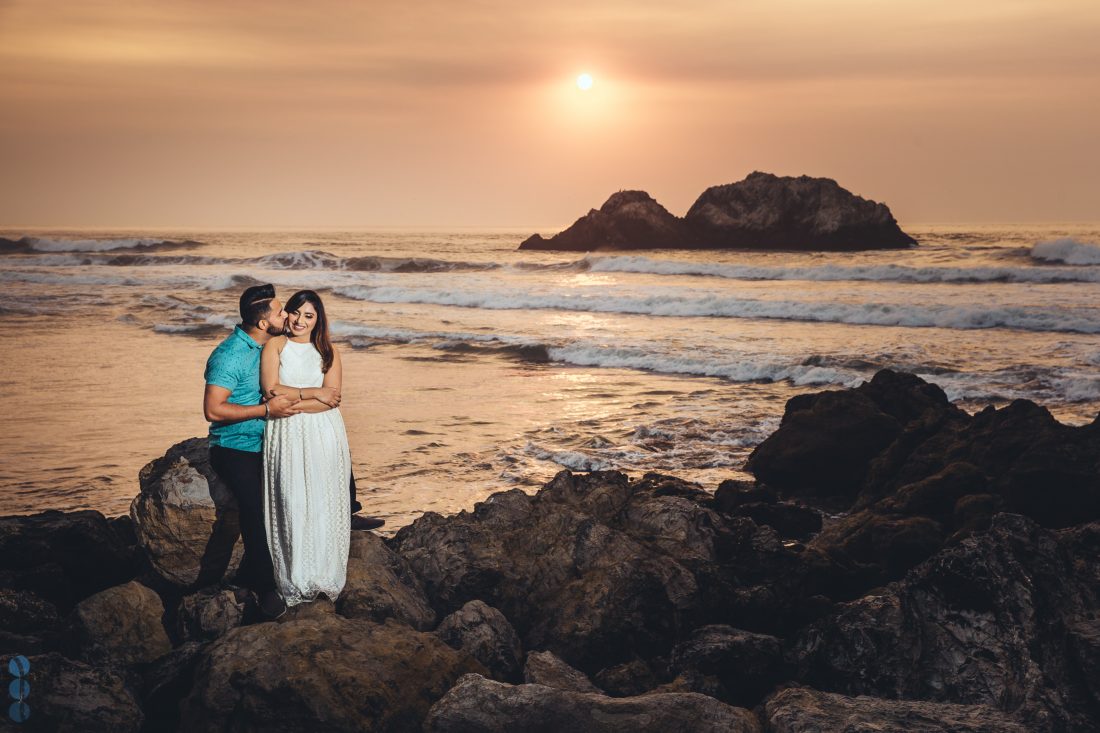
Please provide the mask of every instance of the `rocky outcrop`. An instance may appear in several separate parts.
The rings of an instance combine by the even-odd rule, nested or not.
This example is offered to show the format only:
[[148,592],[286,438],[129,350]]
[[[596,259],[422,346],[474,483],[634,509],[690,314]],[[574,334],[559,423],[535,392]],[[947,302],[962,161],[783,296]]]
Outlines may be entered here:
[[60,616],[55,605],[30,592],[5,589],[0,589],[0,658],[6,658],[10,655],[19,654],[38,654],[54,649],[57,645]]
[[28,701],[31,712],[26,724],[29,730],[79,731],[90,733],[138,733],[142,728],[144,717],[137,700],[119,675],[102,666],[92,666],[66,658],[56,653],[29,657],[30,669],[27,678],[31,691]]
[[520,249],[589,251],[600,249],[647,249],[692,247],[692,240],[682,220],[674,216],[644,191],[619,191],[611,196],[598,210],[594,209],[567,229],[547,239],[536,233],[520,244]]
[[133,581],[100,592],[80,602],[73,611],[69,620],[70,643],[81,658],[93,664],[107,664],[121,667],[152,661],[171,650],[171,645],[162,622],[164,608],[161,599],[156,593],[140,583]]
[[684,218],[675,217],[643,191],[618,191],[598,210],[592,210],[565,230],[547,239],[536,233],[520,244],[519,249],[584,251],[638,249],[722,249],[849,250],[903,248],[915,245],[916,241],[900,229],[887,206],[854,195],[829,178],[781,177],[756,171],[740,182],[708,188],[693,204]]
[[989,706],[1015,715],[1034,730],[1085,730],[1095,703],[1092,692],[1080,685],[1096,658],[1085,652],[1090,661],[1075,659],[1067,630],[1094,619],[1100,594],[1098,571],[1081,573],[1080,569],[1092,564],[1100,545],[1100,522],[1055,533],[1020,515],[998,514],[988,531],[966,539],[913,569],[903,580],[843,606],[800,632],[793,646],[801,680],[821,690],[846,694]]
[[141,707],[144,714],[146,731],[175,731],[179,729],[180,703],[190,692],[194,679],[194,671],[205,647],[202,642],[188,641],[141,669],[139,690]]
[[779,692],[767,701],[764,717],[771,733],[818,733],[822,731],[905,731],[909,733],[1031,733],[1027,727],[987,705],[966,705],[890,700],[862,696],[851,697],[821,692],[806,688],[789,688]]
[[417,731],[431,704],[445,693],[463,673],[485,671],[476,661],[450,648],[435,637],[392,620],[382,624],[325,614],[284,623],[260,623],[232,630],[205,649],[195,672],[196,686],[182,704],[181,730],[292,731],[314,730],[343,731]]
[[182,588],[195,589],[216,583],[236,570],[243,554],[243,543],[239,542],[239,526],[236,501],[209,466],[208,445],[206,438],[193,438],[172,446],[164,456],[146,465],[139,474],[141,492],[132,502],[130,511],[137,537],[155,572],[167,582]]
[[588,674],[642,657],[664,655],[694,626],[733,619],[744,629],[761,632],[795,628],[822,611],[821,603],[807,598],[828,591],[835,569],[825,556],[788,550],[774,531],[742,517],[725,517],[709,507],[713,497],[697,486],[656,473],[634,483],[621,473],[601,471],[579,476],[564,470],[533,497],[516,490],[495,495],[471,511],[448,517],[428,513],[398,533],[392,545],[420,577],[435,609],[449,613],[471,600],[482,600],[503,612],[516,629],[525,648],[550,651]]
[[485,666],[493,678],[502,681],[515,681],[519,675],[522,656],[522,649],[515,631],[503,614],[479,600],[469,602],[443,620],[436,631],[436,635],[450,646],[468,654]]
[[741,182],[708,188],[689,209],[684,219],[700,239],[712,247],[838,250],[905,248],[916,244],[916,240],[902,232],[887,206],[852,194],[830,179],[805,176],[782,177],[755,171]]
[[852,390],[827,391],[798,395],[787,402],[779,429],[758,445],[751,454],[746,467],[761,482],[787,496],[839,499],[838,508],[849,508],[862,490],[873,460],[905,436],[905,444],[921,438],[920,431],[938,430],[950,422],[966,422],[967,415],[948,401],[943,390],[912,375],[883,370],[867,382]]
[[380,537],[369,532],[352,532],[345,585],[337,601],[338,612],[346,617],[368,619],[380,622],[388,618],[395,618],[419,630],[428,630],[434,626],[436,615],[425,595],[419,580],[410,570],[405,560],[389,549]]
[[[146,730],[695,730],[699,729],[809,731],[836,729],[1091,732],[1100,716],[1100,511],[1100,420],[1083,427],[1062,426],[1040,407],[1022,401],[971,416],[951,405],[939,389],[915,377],[886,371],[856,389],[791,399],[781,428],[756,450],[749,465],[761,482],[725,481],[713,495],[702,486],[657,473],[634,479],[617,472],[561,473],[533,495],[512,489],[449,518],[428,512],[389,540],[354,531],[347,584],[340,598],[296,605],[274,623],[258,623],[253,595],[217,579],[196,589],[144,571],[134,583],[136,538],[151,536],[143,522],[166,527],[162,514],[136,511],[131,522],[82,513],[0,518],[0,542],[19,562],[0,565],[9,585],[0,590],[0,645],[41,662],[51,676],[36,676],[32,708],[48,728]],[[178,471],[202,473],[174,452]],[[58,655],[55,650],[98,663],[98,669]],[[116,566],[88,564],[78,551]]]
[[1020,399],[1001,409],[988,408],[972,417],[948,402],[941,389],[914,376],[884,370],[856,389],[797,396],[789,401],[780,428],[754,449],[746,468],[780,495],[810,500],[846,514],[827,525],[808,544],[839,562],[850,563],[875,584],[895,580],[936,552],[988,527],[996,511],[1021,513],[1048,527],[1062,527],[1100,519],[1100,431],[1094,425],[1073,427],[1058,423],[1045,408]]
[[507,685],[473,674],[464,676],[431,710],[424,724],[426,733],[509,733],[520,730],[532,733],[635,733],[639,731],[660,731],[664,733],[703,733],[710,731],[728,733],[761,733],[759,722],[751,711],[729,706],[707,696],[692,693],[672,694],[657,694],[631,698],[613,698],[598,694],[574,692],[540,685]]
[[80,600],[99,591],[132,579],[138,573],[138,563],[134,552],[112,528],[102,514],[96,511],[87,510],[68,513],[49,511],[29,516],[0,517],[0,588],[26,591],[54,605],[62,613],[66,613]]

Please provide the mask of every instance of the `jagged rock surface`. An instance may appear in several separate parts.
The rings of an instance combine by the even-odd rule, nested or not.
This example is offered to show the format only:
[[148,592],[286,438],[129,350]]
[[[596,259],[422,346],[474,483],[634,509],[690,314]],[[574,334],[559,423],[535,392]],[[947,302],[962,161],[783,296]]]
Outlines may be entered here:
[[1033,730],[1086,730],[1097,710],[1094,692],[1084,681],[1097,660],[1091,653],[1076,658],[1068,630],[1093,621],[1100,601],[1100,574],[1094,561],[1100,551],[1100,522],[1060,531],[1049,530],[1020,515],[997,514],[989,530],[966,539],[914,568],[904,579],[842,607],[801,631],[792,647],[799,679],[820,690],[848,694],[990,706],[1018,717]]
[[827,592],[834,568],[823,555],[789,550],[774,531],[742,517],[725,517],[708,507],[713,498],[699,487],[655,473],[633,483],[620,473],[602,471],[580,476],[563,470],[534,497],[517,490],[494,495],[471,511],[448,517],[428,513],[398,533],[392,545],[422,579],[429,598],[439,613],[448,613],[478,598],[503,612],[520,635],[524,648],[547,650],[589,674],[636,658],[666,654],[691,628],[710,622],[733,621],[743,629],[764,632],[796,628],[821,611],[821,604],[806,597]]
[[783,177],[755,171],[741,182],[708,188],[690,208],[685,217],[686,222],[701,240],[713,247],[742,247],[796,249],[845,250],[904,248],[916,244],[916,240],[902,232],[887,206],[852,194],[831,179],[805,176]]
[[66,513],[52,510],[29,516],[0,517],[0,588],[28,591],[56,606],[61,613],[67,613],[77,602],[98,591],[129,581],[137,575],[138,565],[133,549],[125,544],[100,512],[89,510]]
[[691,693],[649,695],[631,698],[613,698],[598,694],[575,692],[537,685],[506,685],[472,673],[463,677],[451,691],[433,706],[424,724],[426,733],[509,733],[520,730],[532,733],[633,733],[639,731],[660,731],[664,733],[705,733],[709,731],[728,733],[761,733],[759,722],[751,711],[727,705],[707,696]]
[[989,706],[888,700],[863,696],[849,697],[803,688],[789,688],[779,692],[766,703],[764,716],[770,733],[818,733],[825,731],[902,731],[909,733],[1031,733],[1027,727]]
[[519,675],[522,656],[522,647],[514,629],[502,613],[479,600],[475,600],[467,603],[461,608],[448,616],[441,622],[435,633],[450,646],[465,652],[482,663],[494,679],[502,681],[515,681]]
[[176,615],[176,627],[179,638],[191,641],[205,641],[215,639],[228,631],[241,625],[245,619],[249,606],[255,602],[253,594],[246,589],[234,588],[212,588],[192,594],[181,599]]
[[231,630],[204,650],[195,673],[196,686],[182,704],[181,730],[283,731],[289,733],[310,730],[345,731],[416,731],[433,702],[441,697],[463,673],[485,671],[477,662],[447,646],[431,634],[419,632],[391,619],[383,624],[322,614],[281,623],[261,623]]
[[138,733],[142,728],[144,716],[134,696],[118,674],[102,666],[93,666],[66,658],[56,653],[28,657],[30,669],[27,679],[32,692],[27,700],[32,713],[25,724],[12,724],[12,729],[49,730],[95,733]]
[[407,563],[389,549],[380,537],[370,532],[352,531],[345,585],[337,601],[337,611],[346,617],[368,619],[380,622],[388,618],[396,618],[419,630],[428,630],[435,624],[436,616],[424,593],[419,580],[409,569]]
[[209,466],[208,443],[207,438],[193,438],[172,446],[164,456],[149,463],[141,471],[139,477],[141,492],[131,503],[130,512],[138,539],[155,571],[167,582],[182,588],[195,589],[214,584],[237,569],[243,553],[243,543],[239,541],[239,524],[236,500]]
[[587,251],[602,249],[643,249],[690,246],[690,240],[681,220],[670,213],[645,191],[619,191],[611,196],[598,210],[592,210],[566,230],[546,240],[536,233],[519,245],[521,249],[541,249]]

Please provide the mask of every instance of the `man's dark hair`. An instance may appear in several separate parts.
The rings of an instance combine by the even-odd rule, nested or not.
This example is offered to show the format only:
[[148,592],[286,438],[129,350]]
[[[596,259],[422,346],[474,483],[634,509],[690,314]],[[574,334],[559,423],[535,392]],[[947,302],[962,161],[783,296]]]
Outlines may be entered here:
[[270,303],[275,297],[275,287],[271,284],[265,284],[250,287],[245,290],[240,297],[239,308],[242,323],[247,326],[257,327],[260,321],[267,317],[270,311]]

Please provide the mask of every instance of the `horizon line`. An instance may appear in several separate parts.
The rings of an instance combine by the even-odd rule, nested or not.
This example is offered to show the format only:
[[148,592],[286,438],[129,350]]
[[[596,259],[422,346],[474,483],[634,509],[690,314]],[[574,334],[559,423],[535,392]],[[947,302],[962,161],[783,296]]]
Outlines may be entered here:
[[[14,225],[0,224],[0,232],[11,233],[17,231],[31,232],[40,231],[73,232],[131,232],[164,231],[192,232],[353,232],[399,231],[416,232],[448,232],[461,230],[482,232],[543,231],[560,231],[572,226],[574,222],[564,225],[469,225],[365,224],[341,226],[314,226],[230,225],[208,226],[186,225]],[[988,220],[937,220],[915,221],[905,224],[898,222],[899,227],[960,226],[1051,226],[1055,225],[1100,226],[1100,218],[1091,220],[1083,219],[1043,219],[1004,221]]]

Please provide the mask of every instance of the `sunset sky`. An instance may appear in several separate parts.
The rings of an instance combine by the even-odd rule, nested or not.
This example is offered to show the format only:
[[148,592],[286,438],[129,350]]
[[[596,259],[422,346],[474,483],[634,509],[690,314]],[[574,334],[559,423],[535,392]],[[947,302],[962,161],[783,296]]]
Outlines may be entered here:
[[[888,203],[901,223],[1100,221],[1100,3],[1095,0],[728,0],[519,3],[501,0],[370,2],[38,0],[0,0],[0,226],[81,227],[562,227],[621,188],[642,188],[679,216],[707,186],[739,180],[753,170],[830,177],[859,195]],[[575,81],[584,71],[595,80],[586,92]]]

